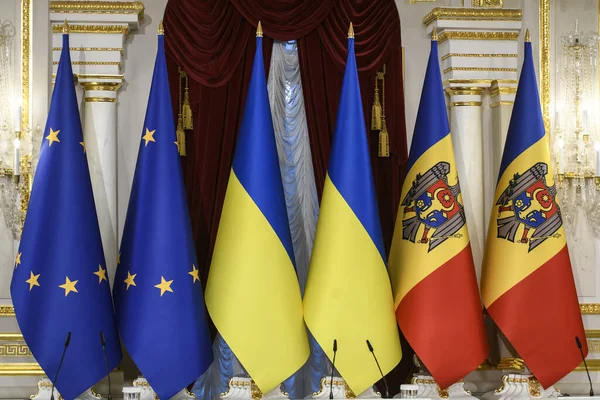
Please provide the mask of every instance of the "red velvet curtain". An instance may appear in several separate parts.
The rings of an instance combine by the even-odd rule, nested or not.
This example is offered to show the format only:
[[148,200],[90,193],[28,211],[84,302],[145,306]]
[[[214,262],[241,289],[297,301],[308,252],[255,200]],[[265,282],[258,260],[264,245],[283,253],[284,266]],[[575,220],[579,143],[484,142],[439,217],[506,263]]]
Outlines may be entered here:
[[[349,23],[353,22],[355,33],[355,47],[365,118],[369,128],[376,73],[386,64],[385,87],[385,111],[390,143],[390,158],[378,158],[378,134],[370,131],[371,157],[385,245],[389,252],[403,177],[402,169],[407,156],[402,70],[400,21],[394,0],[168,0],[164,18],[165,39],[174,108],[178,109],[178,65],[190,76],[190,98],[194,120],[194,130],[187,133],[187,156],[182,160],[202,282],[206,281],[235,147],[235,142],[255,49],[255,27],[260,19],[264,32],[263,48],[267,72],[270,62],[272,40],[297,40],[310,141],[317,189],[320,197],[324,183],[347,53],[347,35]],[[410,350],[406,349],[401,369],[407,370],[411,363]]]

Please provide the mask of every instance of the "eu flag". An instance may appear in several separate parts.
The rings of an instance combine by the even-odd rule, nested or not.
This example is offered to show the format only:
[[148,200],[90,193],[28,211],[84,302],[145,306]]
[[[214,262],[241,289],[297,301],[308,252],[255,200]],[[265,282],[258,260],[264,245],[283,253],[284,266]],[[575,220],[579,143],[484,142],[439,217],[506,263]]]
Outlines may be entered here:
[[212,351],[202,290],[192,235],[175,131],[164,48],[164,37],[161,33],[158,38],[158,50],[128,209],[113,292],[121,337],[131,357],[161,399],[168,399],[201,376],[212,362]]
[[72,335],[56,385],[58,390],[65,399],[73,399],[107,375],[100,338],[101,330],[105,336],[109,370],[115,369],[122,358],[95,206],[75,90],[69,50],[69,38],[65,33],[57,75],[26,218],[11,284],[11,294],[19,326],[26,342],[36,360],[51,379],[55,376],[68,332]]

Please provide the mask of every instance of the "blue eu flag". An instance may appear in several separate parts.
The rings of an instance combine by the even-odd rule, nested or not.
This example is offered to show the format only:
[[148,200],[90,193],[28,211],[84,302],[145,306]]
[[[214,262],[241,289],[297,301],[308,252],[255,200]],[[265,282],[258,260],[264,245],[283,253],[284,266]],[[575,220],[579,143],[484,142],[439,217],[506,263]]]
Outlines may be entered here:
[[100,338],[100,330],[105,336],[109,370],[115,369],[122,358],[95,206],[75,90],[69,50],[69,38],[65,33],[57,75],[26,218],[11,284],[11,294],[19,326],[26,342],[35,358],[50,379],[54,379],[68,332],[72,335],[56,385],[58,390],[65,399],[73,399],[107,375]]
[[120,259],[113,290],[120,334],[126,348],[134,361],[156,393],[162,399],[168,399],[201,376],[211,363],[213,358],[206,313],[193,240],[174,124],[164,48],[164,35],[158,37],[158,50],[142,136],[120,251]]

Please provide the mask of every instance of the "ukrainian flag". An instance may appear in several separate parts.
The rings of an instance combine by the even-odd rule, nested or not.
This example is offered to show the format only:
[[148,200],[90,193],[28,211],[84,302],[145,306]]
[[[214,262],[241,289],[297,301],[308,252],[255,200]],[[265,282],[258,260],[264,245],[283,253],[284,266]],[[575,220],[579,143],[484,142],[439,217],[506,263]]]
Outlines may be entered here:
[[119,330],[126,349],[159,398],[168,400],[203,374],[212,362],[213,354],[194,245],[173,117],[164,46],[164,35],[159,31],[157,53],[145,120],[141,137],[135,173],[129,202],[113,290]]
[[489,314],[545,389],[576,368],[582,360],[574,338],[579,337],[587,355],[587,346],[567,246],[560,208],[558,203],[549,149],[549,140],[544,128],[534,67],[531,44],[528,40],[525,44],[525,57],[503,154],[487,238],[482,278],[482,297]]
[[304,312],[307,326],[329,358],[333,358],[332,343],[337,339],[338,347],[335,366],[350,388],[358,395],[379,380],[380,376],[365,341],[369,340],[373,346],[384,375],[394,368],[401,359],[401,350],[389,277],[386,268],[386,257],[383,243],[373,178],[354,50],[354,40],[351,27],[351,36],[348,40],[348,56],[343,82],[328,170],[322,196],[320,212],[304,298]]
[[71,64],[68,34],[64,34],[61,54],[53,93],[25,223],[15,264],[11,285],[11,295],[20,329],[31,352],[49,378],[54,379],[59,366],[67,336],[70,332],[70,343],[67,349],[58,380],[54,382],[62,397],[68,400],[75,398],[107,375],[100,337],[101,331],[105,338],[109,371],[113,370],[121,361],[122,355],[116,324],[90,177]]
[[301,295],[294,264],[294,256],[268,97],[262,50],[262,28],[258,25],[255,57],[232,167],[225,198],[206,289],[206,304],[212,320],[228,345],[263,393],[273,389],[299,369],[308,358],[309,350],[306,328],[303,321]]
[[441,388],[446,388],[474,370],[488,356],[488,345],[479,293],[456,166],[439,65],[437,35],[434,30],[431,47],[407,168],[407,175],[403,186],[390,257],[390,269],[394,291],[398,323],[409,343]]

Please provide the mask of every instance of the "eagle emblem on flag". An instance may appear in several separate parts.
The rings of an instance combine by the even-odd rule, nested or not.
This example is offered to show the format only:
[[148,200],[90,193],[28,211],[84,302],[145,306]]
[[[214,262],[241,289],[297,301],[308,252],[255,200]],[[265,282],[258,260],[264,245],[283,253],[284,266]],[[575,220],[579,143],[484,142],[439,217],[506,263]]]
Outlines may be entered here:
[[[448,175],[450,171],[450,163],[442,161],[437,163],[423,174],[419,173],[402,201],[401,206],[403,207],[402,238],[414,243],[429,244],[428,253],[450,238],[459,238],[463,235],[457,232],[465,225],[465,218],[463,205],[458,201],[460,190],[458,182],[453,186],[448,183]],[[416,240],[417,232],[423,224],[424,229],[420,239]]]
[[523,227],[523,232],[516,242],[529,245],[528,253],[532,251],[547,239],[560,237],[558,230],[562,224],[560,209],[556,201],[556,191],[555,184],[549,187],[546,182],[546,176],[548,172],[548,164],[539,162],[522,174],[516,173],[510,181],[508,187],[503,191],[495,205],[498,206],[497,224],[498,228],[498,237],[514,242],[518,228]]

